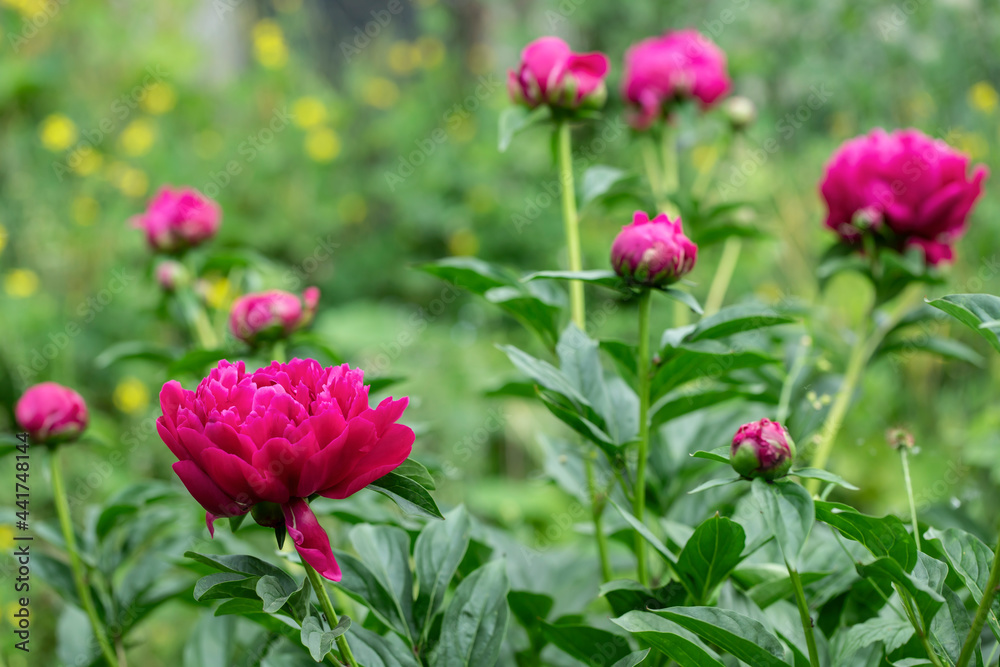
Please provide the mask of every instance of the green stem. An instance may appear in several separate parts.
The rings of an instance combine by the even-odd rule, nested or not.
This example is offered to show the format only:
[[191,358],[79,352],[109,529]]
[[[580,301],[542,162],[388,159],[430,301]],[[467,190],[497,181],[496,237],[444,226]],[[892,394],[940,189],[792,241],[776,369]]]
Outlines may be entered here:
[[808,349],[811,345],[811,340],[808,336],[804,336],[797,355],[788,373],[782,386],[777,411],[777,421],[784,424],[790,413],[790,404],[795,382],[805,366],[808,358]]
[[799,574],[791,565],[786,562],[786,565],[793,588],[798,609],[807,644],[810,663],[811,667],[820,667],[820,663],[814,634],[813,623],[805,596],[804,589]]
[[[580,246],[579,224],[575,196],[575,186],[572,165],[571,136],[570,125],[566,122],[561,122],[558,127],[559,161],[559,177],[562,193],[562,209],[566,238],[570,271],[577,272],[582,270],[582,262]],[[572,320],[582,331],[586,331],[585,316],[584,289],[582,281],[570,281],[570,300]]]
[[119,667],[117,656],[109,641],[98,615],[86,580],[82,562],[80,558],[71,521],[69,509],[58,460],[58,448],[51,451],[51,479],[53,498],[69,557],[72,574],[81,603],[89,619],[96,639],[104,656],[110,667]]
[[910,598],[909,593],[902,590],[899,586],[894,584],[894,587],[902,602],[907,615],[911,624],[914,628],[921,644],[930,660],[935,667],[944,667],[941,662],[930,643],[927,636],[927,631],[922,625],[916,610]]
[[[644,289],[639,298],[639,334],[637,364],[639,391],[639,438],[635,493],[635,514],[640,523],[644,518],[646,493],[645,478],[650,436],[649,430],[650,358],[649,336],[651,301],[652,290]],[[648,586],[645,539],[636,533],[636,549],[638,577],[640,583]]]
[[[860,336],[852,348],[843,380],[820,432],[820,439],[816,453],[813,458],[811,467],[825,469],[838,433],[845,417],[856,387],[862,376],[865,366],[877,350],[883,339],[897,324],[906,313],[913,298],[918,292],[920,286],[915,284],[910,286],[901,298],[896,310],[879,325],[867,338]],[[820,480],[810,478],[806,486],[810,493],[815,494],[819,488]]]
[[904,479],[909,505],[913,534],[917,550],[921,550],[920,534],[916,506],[913,492],[908,460],[908,449],[906,445],[900,445],[899,450],[901,455],[901,459]]
[[979,644],[982,629],[991,611],[992,605],[1000,587],[1000,542],[995,549],[989,577],[970,629],[955,667],[965,667],[971,658]]
[[[677,144],[677,128],[666,121],[663,125],[661,151],[663,166],[663,189],[668,201],[679,190],[679,172]],[[676,207],[671,202],[669,206],[672,210],[664,211],[674,215],[680,214]]]
[[722,255],[711,284],[704,308],[704,318],[717,313],[724,301],[727,290],[735,271],[741,251],[742,241],[739,237],[730,236],[725,242]]
[[[327,617],[327,620],[332,630],[339,622],[339,618],[334,609],[322,578],[310,564],[303,560],[302,564],[320,602],[321,606]],[[342,662],[352,667],[359,667],[348,644],[343,634],[336,638]]]
[[612,579],[612,572],[609,558],[607,541],[603,529],[602,515],[604,507],[603,501],[599,498],[594,471],[593,456],[585,455],[585,468],[588,486],[591,500],[592,516],[599,555],[601,568],[602,581],[606,583]]

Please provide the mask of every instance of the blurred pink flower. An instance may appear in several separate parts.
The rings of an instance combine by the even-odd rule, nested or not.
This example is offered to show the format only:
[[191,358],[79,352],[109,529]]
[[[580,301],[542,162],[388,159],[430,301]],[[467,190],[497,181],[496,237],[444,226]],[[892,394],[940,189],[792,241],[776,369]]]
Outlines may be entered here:
[[208,529],[217,518],[243,515],[260,502],[280,505],[286,528],[302,558],[326,578],[338,582],[341,573],[332,553],[329,538],[309,506],[308,499],[313,494],[343,500],[398,467],[410,455],[415,433],[408,427],[397,423],[409,400],[387,398],[372,409],[368,402],[369,387],[363,383],[363,371],[344,366],[324,368],[314,360],[294,359],[285,364],[277,362],[248,374],[243,363],[220,362],[194,391],[185,391],[177,381],[166,382],[159,396],[163,415],[157,421],[157,432],[179,461],[172,467],[193,497],[207,510]]
[[988,171],[984,165],[976,165],[969,174],[970,158],[939,140],[933,139],[914,129],[898,130],[891,133],[876,128],[871,133],[847,141],[832,155],[820,188],[829,209],[825,224],[850,243],[860,243],[863,233],[874,233],[883,244],[901,251],[908,247],[920,247],[928,264],[934,265],[953,260],[953,243],[965,232],[969,215],[982,190]]
[[235,300],[230,310],[229,325],[230,330],[235,337],[250,344],[283,338],[308,324],[311,320],[318,304],[320,293],[317,287],[309,287],[303,293],[301,298],[289,292],[278,290],[247,294]]
[[630,284],[652,287],[663,287],[677,281],[681,277],[691,271],[697,259],[697,246],[683,234],[681,218],[671,221],[666,214],[660,214],[651,220],[646,212],[636,211],[632,223],[623,227],[613,243],[611,251],[611,260],[614,270]]
[[604,80],[609,68],[608,58],[602,53],[577,54],[562,40],[556,37],[549,36],[537,39],[523,49],[518,69],[508,71],[508,89],[511,99],[532,109],[545,103],[557,108],[576,109],[584,106],[595,108],[602,106],[606,98],[606,88]]
[[186,250],[214,237],[219,227],[221,219],[221,210],[218,204],[191,188],[173,189],[169,187],[163,187],[158,192],[149,205],[146,211],[132,220],[133,226],[144,231],[151,248],[157,251],[171,253]]
[[635,129],[646,129],[657,119],[669,113],[672,103],[687,99],[697,99],[703,108],[712,106],[729,91],[730,86],[725,53],[708,38],[696,31],[691,29],[671,32],[641,41],[626,52],[623,92],[626,101],[634,109],[629,121]]
[[18,422],[29,434],[32,440],[38,443],[56,443],[75,439],[84,431],[88,423],[88,414],[87,407],[83,399],[76,391],[53,382],[44,382],[31,387],[25,392],[17,403],[15,413]]

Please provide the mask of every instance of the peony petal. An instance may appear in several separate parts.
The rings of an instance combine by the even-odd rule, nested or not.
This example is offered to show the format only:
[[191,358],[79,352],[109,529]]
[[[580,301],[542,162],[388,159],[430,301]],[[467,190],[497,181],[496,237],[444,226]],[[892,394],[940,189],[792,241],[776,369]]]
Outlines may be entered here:
[[236,502],[232,497],[228,495],[200,468],[192,461],[180,461],[172,465],[173,469],[194,499],[211,514],[221,517],[237,516],[245,513],[248,508]]
[[357,462],[349,474],[340,482],[322,491],[321,496],[336,499],[342,499],[352,495],[372,482],[398,467],[410,455],[415,437],[414,431],[405,425],[395,424],[388,428],[369,454]]
[[379,440],[374,424],[364,419],[356,419],[351,421],[339,437],[309,459],[299,480],[298,495],[306,496],[342,483],[356,467],[358,462],[377,445]]
[[333,555],[328,535],[322,527],[306,501],[300,498],[295,498],[282,505],[285,518],[288,535],[292,537],[298,552],[304,561],[314,568],[320,575],[334,582],[341,581],[341,571]]

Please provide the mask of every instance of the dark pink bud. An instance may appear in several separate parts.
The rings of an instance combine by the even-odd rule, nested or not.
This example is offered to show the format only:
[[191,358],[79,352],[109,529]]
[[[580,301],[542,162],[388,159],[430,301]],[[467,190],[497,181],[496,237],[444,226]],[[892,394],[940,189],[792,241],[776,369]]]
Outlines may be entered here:
[[44,382],[29,388],[22,396],[16,406],[15,412],[18,423],[26,430],[35,442],[49,444],[74,440],[84,431],[88,423],[88,412],[84,400],[76,391],[53,382]]
[[518,68],[508,72],[508,92],[515,103],[534,108],[544,104],[563,109],[577,109],[581,107],[598,108],[603,106],[606,96],[605,78],[609,67],[608,58],[602,53],[577,54],[572,52],[567,44],[559,38],[548,36],[534,41],[523,50]]
[[762,478],[766,480],[773,480],[785,476],[789,471],[796,454],[794,443],[784,427],[779,423],[765,418],[757,422],[748,423],[740,427],[732,441],[730,461],[733,468],[742,476],[748,478]]
[[179,252],[198,245],[215,236],[221,221],[221,209],[217,203],[191,188],[172,189],[164,186],[156,195],[144,213],[132,219],[132,225],[146,233],[147,240],[151,248],[156,251],[170,253]]
[[613,243],[611,253],[611,262],[616,272],[630,284],[658,288],[667,286],[692,270],[697,258],[697,246],[684,235],[680,218],[671,221],[666,214],[661,214],[650,220],[646,212],[636,211],[632,223],[623,227]]
[[229,326],[233,335],[237,338],[251,344],[283,338],[304,327],[311,321],[319,301],[319,290],[315,286],[306,289],[301,298],[291,293],[279,290],[247,294],[235,300],[230,311]]

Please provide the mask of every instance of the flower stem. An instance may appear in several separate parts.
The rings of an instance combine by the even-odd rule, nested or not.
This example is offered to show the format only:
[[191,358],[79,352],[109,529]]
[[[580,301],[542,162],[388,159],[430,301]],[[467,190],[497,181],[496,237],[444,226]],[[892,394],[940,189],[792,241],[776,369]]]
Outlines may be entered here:
[[799,574],[791,565],[786,562],[786,565],[793,588],[808,649],[810,663],[811,667],[820,667],[820,663],[815,639],[812,620],[805,596],[804,589]]
[[584,458],[586,475],[592,506],[592,516],[600,561],[602,577],[602,581],[606,583],[612,579],[612,572],[610,564],[607,545],[603,530],[602,515],[605,503],[599,497],[595,479],[593,457],[586,454]]
[[[873,330],[867,338],[861,335],[852,348],[843,380],[821,430],[818,448],[812,460],[811,467],[824,470],[841,427],[857,385],[861,378],[865,367],[885,337],[897,324],[906,313],[910,303],[917,293],[918,285],[911,285],[902,297],[895,311]],[[814,495],[817,491],[820,483],[819,479],[810,479],[805,488]]]
[[1000,542],[994,550],[994,555],[987,583],[983,593],[983,597],[978,607],[970,629],[955,667],[965,667],[971,658],[979,644],[982,629],[991,611],[992,605],[1000,587]]
[[[639,297],[639,336],[637,362],[639,397],[639,438],[635,493],[635,516],[641,523],[644,517],[646,492],[645,478],[650,436],[649,432],[650,368],[649,327],[652,291],[646,288]],[[637,532],[636,537],[636,548],[638,579],[644,585],[648,585],[648,575],[646,563],[645,539]]]
[[[310,564],[303,560],[302,564],[319,600],[331,629],[339,623],[339,618],[334,609],[322,578]],[[348,644],[345,635],[342,634],[335,639],[343,662],[351,667],[359,667]]]
[[[577,272],[582,270],[582,262],[580,246],[579,224],[575,196],[575,187],[572,166],[571,131],[568,122],[563,122],[558,125],[559,163],[559,178],[562,188],[562,209],[566,238],[570,271]],[[569,283],[572,321],[584,332],[586,327],[585,318],[584,287],[582,281],[574,280]]]
[[72,574],[81,603],[90,621],[96,639],[104,656],[110,667],[119,667],[117,656],[109,641],[96,610],[86,578],[76,543],[58,459],[58,448],[51,451],[51,481],[54,502],[69,557]]
[[661,151],[663,166],[663,191],[668,201],[667,210],[663,211],[675,216],[680,214],[677,208],[670,199],[677,191],[679,187],[679,170],[677,144],[677,129],[667,121],[663,125]]
[[706,317],[718,312],[724,301],[727,290],[738,262],[742,246],[742,241],[739,237],[731,236],[725,242],[722,255],[711,284],[704,308],[704,316]]
[[906,445],[900,445],[899,449],[901,458],[904,482],[906,488],[909,505],[913,535],[917,550],[921,550],[920,534],[916,506],[912,486],[908,460],[908,449]]

